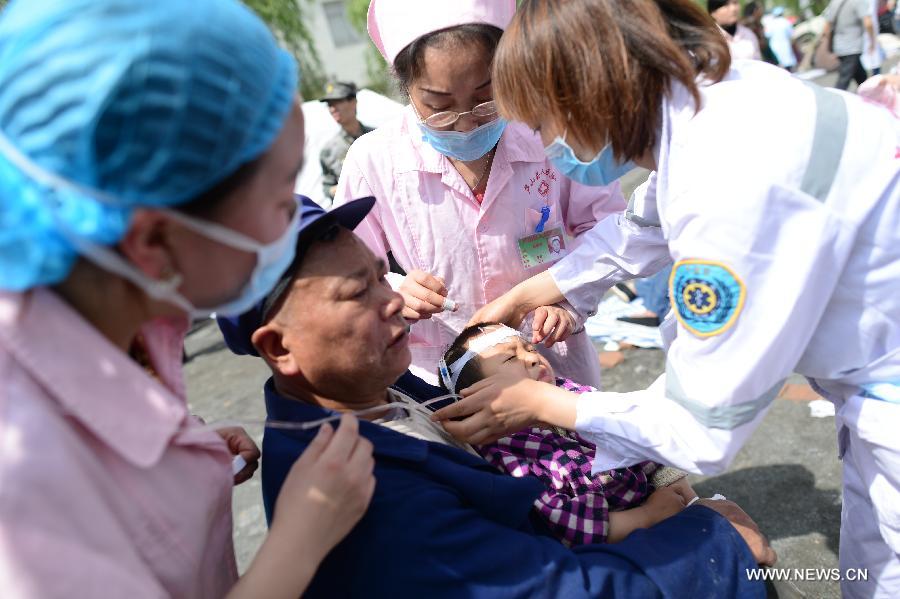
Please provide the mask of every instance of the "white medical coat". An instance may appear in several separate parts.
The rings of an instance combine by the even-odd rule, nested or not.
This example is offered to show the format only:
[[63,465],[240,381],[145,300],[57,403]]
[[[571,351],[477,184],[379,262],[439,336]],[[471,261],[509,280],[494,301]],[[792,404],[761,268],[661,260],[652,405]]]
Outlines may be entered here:
[[[730,328],[708,337],[697,336],[682,323],[667,318],[670,341],[665,374],[646,390],[629,393],[588,393],[578,398],[576,429],[598,445],[595,472],[651,459],[694,472],[711,473],[723,470],[760,421],[787,376],[796,371],[811,378],[829,397],[851,397],[865,383],[900,380],[900,124],[888,111],[845,93],[847,127],[846,140],[837,168],[822,168],[820,157],[829,153],[827,139],[813,150],[817,115],[816,94],[811,86],[761,62],[737,61],[723,82],[701,87],[702,107],[696,114],[690,93],[676,83],[662,108],[660,136],[655,151],[658,169],[632,199],[627,214],[606,219],[584,234],[579,249],[549,270],[563,294],[579,312],[591,314],[604,290],[618,281],[650,275],[670,260],[702,260],[726,265],[744,284],[745,298]],[[814,183],[834,179],[821,200],[803,191],[811,174]]]

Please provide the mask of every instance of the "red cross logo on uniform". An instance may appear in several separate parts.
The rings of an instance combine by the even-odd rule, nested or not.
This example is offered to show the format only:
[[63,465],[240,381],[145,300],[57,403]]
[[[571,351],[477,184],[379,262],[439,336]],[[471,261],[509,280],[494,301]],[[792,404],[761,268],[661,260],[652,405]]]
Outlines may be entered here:
[[538,186],[538,190],[541,196],[545,197],[549,194],[550,190],[550,186],[546,180],[542,180]]

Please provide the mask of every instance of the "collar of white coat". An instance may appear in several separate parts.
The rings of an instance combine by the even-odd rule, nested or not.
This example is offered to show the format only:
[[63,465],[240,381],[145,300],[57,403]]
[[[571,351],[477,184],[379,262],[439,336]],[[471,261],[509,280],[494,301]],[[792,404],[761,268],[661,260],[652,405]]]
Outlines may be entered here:
[[[422,134],[418,126],[418,118],[410,104],[404,111],[400,126],[399,136],[393,141],[400,145],[394,153],[396,172],[405,172],[418,171],[436,173],[441,173],[445,170],[446,158],[421,138]],[[527,163],[545,163],[546,158],[540,137],[522,123],[510,122],[502,134],[495,159],[504,159],[510,163],[522,162]]]
[[[688,90],[682,83],[673,80],[670,86],[670,90],[663,98],[660,109],[661,119],[653,154],[657,175],[657,190],[663,195],[669,191],[666,173],[673,133],[673,124],[687,122],[694,118],[698,110],[693,95]],[[734,60],[730,69],[719,83],[713,83],[703,77],[698,77],[696,81],[699,88],[701,105],[699,110],[703,110],[703,105],[706,101],[706,92],[713,85],[755,76],[759,71],[757,65],[766,65],[762,61],[748,60]]]
[[[671,195],[665,171],[670,154],[669,149],[673,136],[673,130],[683,123],[691,121],[698,111],[693,96],[682,83],[672,80],[669,93],[664,96],[660,109],[661,123],[654,149],[654,155],[658,177],[657,189]],[[730,69],[720,81],[714,83],[703,77],[698,77],[696,81],[699,88],[701,104],[698,110],[702,110],[713,87],[741,80],[759,80],[760,87],[765,86],[774,74],[790,79],[792,75],[783,69],[779,69],[762,61],[745,59],[732,60]]]

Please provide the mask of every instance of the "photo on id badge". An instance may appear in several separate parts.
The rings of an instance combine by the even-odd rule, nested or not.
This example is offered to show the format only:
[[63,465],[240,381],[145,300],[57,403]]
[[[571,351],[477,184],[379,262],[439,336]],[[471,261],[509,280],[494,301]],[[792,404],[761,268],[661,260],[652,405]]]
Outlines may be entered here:
[[568,254],[565,231],[558,219],[554,219],[554,211],[548,204],[537,210],[530,208],[526,210],[525,220],[527,234],[518,240],[518,248],[522,264],[525,269],[533,268],[554,263]]

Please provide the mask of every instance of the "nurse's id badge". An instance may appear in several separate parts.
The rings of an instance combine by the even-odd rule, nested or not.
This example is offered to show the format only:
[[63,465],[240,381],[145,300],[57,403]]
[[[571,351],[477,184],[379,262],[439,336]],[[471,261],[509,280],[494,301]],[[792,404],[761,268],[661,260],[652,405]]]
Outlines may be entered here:
[[558,226],[529,236],[518,239],[518,248],[523,266],[527,269],[556,262],[568,253],[565,234],[562,228]]

